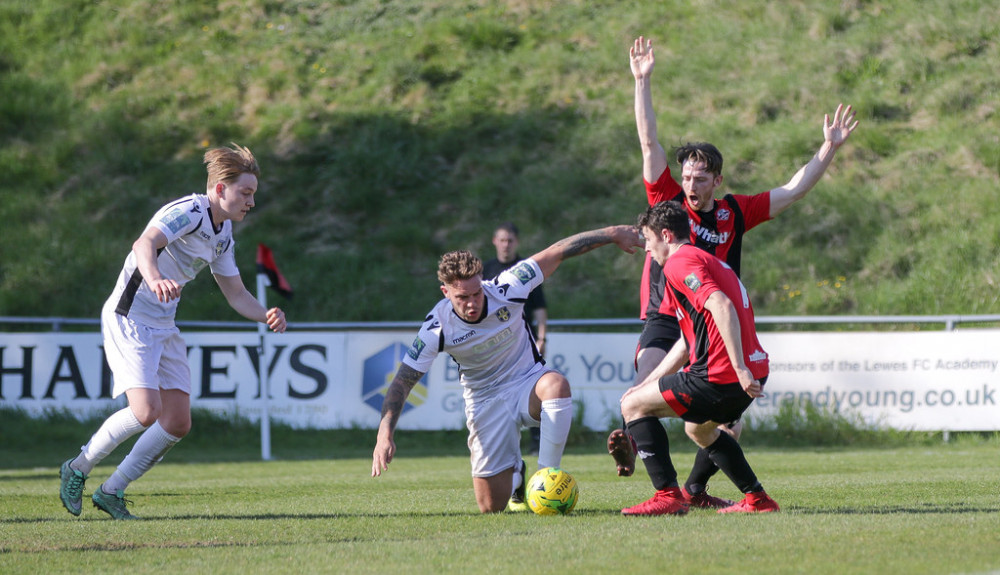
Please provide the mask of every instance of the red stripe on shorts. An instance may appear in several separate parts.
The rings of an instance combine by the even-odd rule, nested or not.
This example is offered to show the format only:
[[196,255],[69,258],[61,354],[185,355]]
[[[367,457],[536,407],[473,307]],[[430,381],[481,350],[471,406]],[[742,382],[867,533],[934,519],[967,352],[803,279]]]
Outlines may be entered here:
[[686,406],[681,403],[676,397],[673,391],[669,389],[660,393],[661,395],[669,406],[673,409],[676,415],[681,416],[688,410]]

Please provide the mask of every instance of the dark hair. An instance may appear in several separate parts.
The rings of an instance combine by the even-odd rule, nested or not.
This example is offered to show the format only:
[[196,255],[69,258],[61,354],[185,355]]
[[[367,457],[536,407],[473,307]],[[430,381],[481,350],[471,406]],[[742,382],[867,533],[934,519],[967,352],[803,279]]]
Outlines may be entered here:
[[508,232],[515,237],[519,237],[519,231],[517,227],[513,222],[508,221],[498,225],[494,232],[494,236],[498,231],[503,230]]
[[723,158],[721,152],[712,144],[705,142],[697,142],[693,143],[688,143],[674,148],[675,157],[679,165],[683,167],[684,163],[688,161],[700,161],[706,163],[706,170],[716,176],[721,175],[723,167]]
[[690,221],[686,210],[681,203],[673,201],[661,201],[647,208],[645,212],[639,215],[637,223],[639,229],[648,228],[658,235],[662,229],[667,229],[678,238],[686,239],[690,238]]

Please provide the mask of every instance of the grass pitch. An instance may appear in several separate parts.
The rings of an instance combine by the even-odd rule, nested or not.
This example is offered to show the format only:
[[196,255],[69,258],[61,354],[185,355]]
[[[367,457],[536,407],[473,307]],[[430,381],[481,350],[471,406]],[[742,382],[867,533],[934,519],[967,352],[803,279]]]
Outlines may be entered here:
[[[88,481],[82,517],[71,516],[59,505],[57,467],[0,471],[0,569],[5,573],[163,573],[164,566],[175,572],[230,573],[511,573],[545,569],[585,573],[615,572],[780,573],[980,573],[1000,570],[1000,463],[994,443],[848,450],[748,450],[748,456],[768,490],[782,506],[782,513],[756,516],[720,516],[708,510],[692,510],[686,517],[626,518],[618,510],[649,497],[653,491],[642,469],[634,478],[616,478],[610,458],[599,454],[568,454],[562,463],[581,483],[581,500],[573,514],[563,517],[541,517],[529,513],[482,516],[476,511],[466,456],[409,457],[401,452],[386,476],[371,479],[369,458],[238,463],[162,463],[128,490],[140,522],[114,522],[90,505],[88,496],[114,468],[98,467]],[[719,476],[711,482],[714,495],[738,498],[734,486]],[[690,467],[693,453],[681,452],[674,459],[682,475]]]

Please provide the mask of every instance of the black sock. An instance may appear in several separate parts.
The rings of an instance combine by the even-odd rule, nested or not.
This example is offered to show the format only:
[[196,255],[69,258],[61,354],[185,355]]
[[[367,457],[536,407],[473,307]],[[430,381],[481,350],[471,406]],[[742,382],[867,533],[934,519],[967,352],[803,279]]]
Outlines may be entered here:
[[689,494],[697,494],[705,491],[709,480],[713,476],[719,471],[719,467],[713,462],[705,449],[699,449],[697,453],[689,476],[685,484],[685,488]]
[[747,460],[738,442],[726,433],[720,432],[719,438],[711,445],[704,449],[711,459],[743,493],[749,493],[759,491],[763,489]]
[[672,463],[669,451],[669,441],[666,431],[657,417],[645,417],[630,422],[627,426],[628,431],[636,443],[638,450],[638,456],[641,458],[654,487],[659,490],[678,486],[676,471]]

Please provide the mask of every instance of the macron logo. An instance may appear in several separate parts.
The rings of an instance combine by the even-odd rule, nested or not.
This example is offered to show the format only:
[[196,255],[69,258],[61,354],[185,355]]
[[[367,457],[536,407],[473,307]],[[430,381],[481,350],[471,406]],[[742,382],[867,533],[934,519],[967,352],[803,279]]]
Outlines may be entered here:
[[764,351],[757,349],[753,353],[749,355],[749,360],[752,362],[758,362],[766,360],[768,356]]

